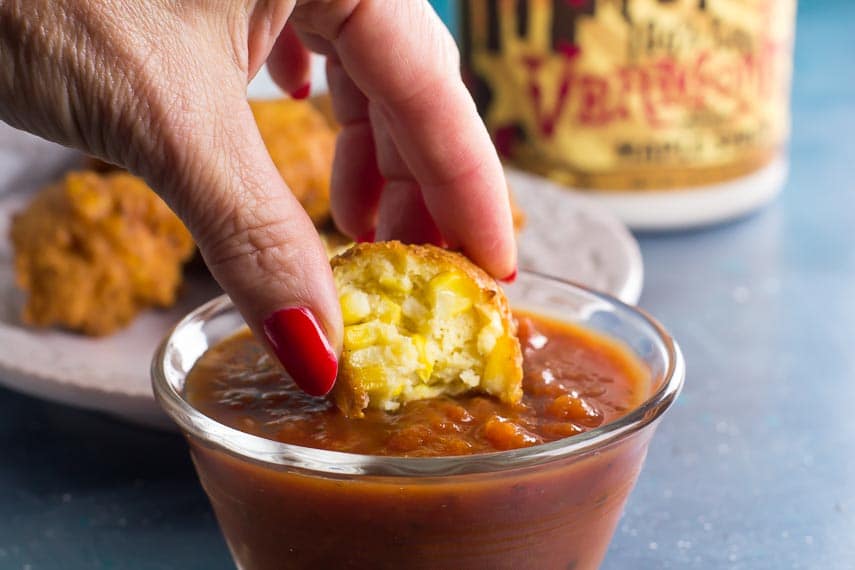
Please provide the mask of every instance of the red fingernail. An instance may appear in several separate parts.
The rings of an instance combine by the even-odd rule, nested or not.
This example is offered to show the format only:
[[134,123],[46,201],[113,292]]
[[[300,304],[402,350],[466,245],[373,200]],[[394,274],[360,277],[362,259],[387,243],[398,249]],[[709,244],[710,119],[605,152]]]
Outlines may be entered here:
[[309,96],[310,90],[310,83],[307,83],[290,93],[292,98],[300,100],[305,99]]
[[448,243],[439,231],[434,231],[428,239],[427,238],[425,242],[440,248],[448,248]]
[[336,356],[326,336],[312,313],[305,307],[294,307],[277,311],[264,320],[263,326],[267,339],[284,368],[299,387],[310,395],[319,396],[327,394],[332,388],[336,378],[338,365]]
[[375,228],[367,231],[361,235],[356,239],[357,243],[372,243],[375,241],[376,233]]
[[511,284],[516,280],[518,272],[518,268],[515,268],[512,273],[507,276],[507,277],[500,279],[500,281],[510,284]]

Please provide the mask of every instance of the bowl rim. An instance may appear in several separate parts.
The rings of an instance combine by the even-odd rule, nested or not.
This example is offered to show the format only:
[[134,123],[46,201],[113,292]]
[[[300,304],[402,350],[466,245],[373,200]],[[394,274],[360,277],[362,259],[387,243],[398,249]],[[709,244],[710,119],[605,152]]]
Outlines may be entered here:
[[667,364],[660,387],[631,412],[613,421],[581,434],[530,447],[512,450],[458,456],[424,457],[377,456],[311,448],[270,440],[232,428],[205,415],[189,404],[168,380],[166,368],[167,358],[177,333],[195,323],[203,323],[212,317],[236,308],[228,295],[222,295],[198,307],[189,313],[168,332],[153,356],[151,370],[153,392],[158,403],[187,436],[208,447],[218,449],[238,458],[274,469],[334,478],[351,478],[355,476],[444,478],[453,475],[487,474],[530,467],[600,451],[611,445],[655,424],[673,403],[683,387],[685,372],[685,362],[679,346],[662,325],[641,308],[631,306],[611,296],[572,282],[533,271],[520,271],[519,280],[538,279],[586,295],[640,318],[650,327],[666,352]]

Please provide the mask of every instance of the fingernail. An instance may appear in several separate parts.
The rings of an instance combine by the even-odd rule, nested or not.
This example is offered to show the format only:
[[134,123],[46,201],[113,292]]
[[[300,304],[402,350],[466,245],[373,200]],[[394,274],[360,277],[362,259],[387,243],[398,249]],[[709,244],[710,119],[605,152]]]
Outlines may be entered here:
[[356,238],[357,243],[372,243],[375,241],[376,233],[375,229],[371,229]]
[[517,277],[518,271],[519,270],[515,267],[511,274],[510,274],[504,278],[500,279],[500,281],[510,284],[514,283]]
[[299,387],[310,395],[319,396],[327,394],[332,388],[336,378],[338,365],[335,353],[314,315],[305,307],[294,307],[277,311],[264,320],[263,326],[266,337],[284,368]]
[[448,248],[448,243],[442,235],[442,234],[437,231],[435,231],[426,242],[440,248]]
[[291,98],[300,100],[305,99],[309,96],[311,84],[308,82],[297,89],[291,92]]

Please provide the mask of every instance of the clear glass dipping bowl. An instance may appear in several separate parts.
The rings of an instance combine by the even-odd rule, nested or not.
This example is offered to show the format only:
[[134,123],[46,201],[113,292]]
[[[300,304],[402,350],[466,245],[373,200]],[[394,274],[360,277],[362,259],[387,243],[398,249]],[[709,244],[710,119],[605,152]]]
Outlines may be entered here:
[[152,369],[154,392],[160,404],[187,436],[195,466],[238,567],[247,570],[294,568],[573,568],[577,570],[597,568],[603,558],[627,498],[637,478],[657,422],[674,401],[684,380],[684,362],[677,344],[659,324],[644,313],[610,297],[542,275],[521,272],[515,284],[504,287],[514,308],[577,324],[623,342],[651,371],[651,392],[644,404],[620,419],[574,437],[524,449],[478,455],[437,458],[379,457],[313,449],[267,440],[226,426],[196,411],[182,396],[185,378],[197,360],[209,348],[246,325],[227,296],[218,298],[189,313],[168,335],[154,357]]

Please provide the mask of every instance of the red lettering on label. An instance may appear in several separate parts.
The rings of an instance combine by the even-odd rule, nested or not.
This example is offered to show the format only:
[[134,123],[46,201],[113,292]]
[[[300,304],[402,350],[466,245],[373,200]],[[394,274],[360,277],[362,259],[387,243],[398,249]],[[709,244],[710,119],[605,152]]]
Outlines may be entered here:
[[538,129],[541,135],[549,139],[554,135],[556,123],[563,111],[569,97],[572,78],[570,67],[573,58],[565,58],[561,78],[556,96],[554,108],[550,111],[545,109],[540,84],[537,79],[537,73],[542,63],[542,59],[535,57],[524,57],[523,63],[527,71],[527,91],[531,100]]
[[[539,135],[549,139],[554,135],[558,122],[565,113],[572,113],[578,124],[593,127],[605,127],[615,122],[631,120],[640,110],[640,117],[649,128],[661,129],[684,123],[686,112],[708,110],[714,101],[716,110],[726,106],[731,116],[750,113],[759,100],[771,99],[775,94],[777,45],[767,42],[756,53],[740,54],[713,54],[706,50],[699,51],[694,58],[682,61],[667,57],[632,66],[622,66],[607,74],[580,73],[575,69],[579,51],[564,57],[554,96],[544,92],[540,76],[544,71],[545,59],[535,56],[521,58],[525,71],[525,91],[531,103]],[[546,100],[553,101],[552,108],[547,108]]]

